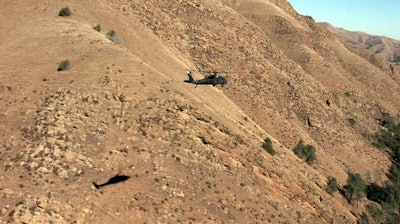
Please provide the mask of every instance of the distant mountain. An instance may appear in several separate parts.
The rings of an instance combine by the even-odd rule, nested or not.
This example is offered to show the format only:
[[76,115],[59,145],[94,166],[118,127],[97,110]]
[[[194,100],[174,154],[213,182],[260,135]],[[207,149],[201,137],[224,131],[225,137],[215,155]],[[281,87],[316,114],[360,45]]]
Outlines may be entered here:
[[373,52],[373,53],[382,57],[386,60],[392,62],[400,62],[400,41],[390,38],[382,36],[377,36],[369,34],[362,32],[349,31],[345,29],[336,27],[326,22],[319,23],[326,27],[332,32],[338,36],[338,37],[346,42],[359,46]]

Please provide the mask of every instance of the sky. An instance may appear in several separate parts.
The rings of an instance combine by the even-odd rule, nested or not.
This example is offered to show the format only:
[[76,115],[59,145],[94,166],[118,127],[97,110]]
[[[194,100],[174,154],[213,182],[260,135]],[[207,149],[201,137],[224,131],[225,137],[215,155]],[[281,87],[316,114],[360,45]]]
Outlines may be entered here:
[[303,15],[312,16],[316,22],[327,22],[336,27],[343,28],[350,31],[361,31],[373,35],[389,37],[400,41],[400,0],[287,0],[297,12]]

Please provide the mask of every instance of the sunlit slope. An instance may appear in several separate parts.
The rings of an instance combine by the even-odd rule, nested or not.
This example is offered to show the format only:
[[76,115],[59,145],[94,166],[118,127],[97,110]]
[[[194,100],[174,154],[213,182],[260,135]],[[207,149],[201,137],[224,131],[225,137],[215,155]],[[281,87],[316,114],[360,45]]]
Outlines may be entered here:
[[[284,1],[111,1],[94,0],[90,1],[41,1],[2,2],[0,17],[7,31],[0,34],[0,77],[1,111],[0,120],[2,148],[1,155],[1,192],[4,203],[0,220],[5,222],[110,223],[174,222],[215,223],[229,222],[246,223],[352,223],[363,210],[352,207],[340,194],[328,195],[325,189],[328,176],[334,176],[344,185],[349,170],[370,176],[373,181],[384,181],[389,162],[387,155],[373,147],[360,133],[372,134],[379,128],[376,119],[382,109],[398,114],[397,85],[384,70],[376,68],[363,59],[346,50],[330,33],[314,24],[313,20],[300,16]],[[216,69],[229,78],[225,87],[195,86],[184,82],[186,69],[194,70],[195,78],[201,78],[205,71]],[[317,147],[317,160],[309,166],[293,154],[292,150],[300,139]],[[127,181],[95,190],[91,182],[103,183],[117,174],[131,176]],[[265,138],[272,139],[276,155],[272,156],[260,148]],[[62,7],[68,7],[73,15],[66,17],[56,16]],[[62,60],[70,61],[70,69],[63,71],[56,71]],[[96,23],[102,27],[100,33],[92,28]],[[358,121],[354,127],[349,123],[349,117]],[[108,33],[113,30],[116,36],[109,38]]]

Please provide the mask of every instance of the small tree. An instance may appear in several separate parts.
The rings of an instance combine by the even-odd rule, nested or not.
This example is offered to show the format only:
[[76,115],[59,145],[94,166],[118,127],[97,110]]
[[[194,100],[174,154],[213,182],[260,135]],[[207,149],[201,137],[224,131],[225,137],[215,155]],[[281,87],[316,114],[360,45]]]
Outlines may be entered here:
[[61,16],[70,16],[72,14],[70,9],[67,7],[65,7],[60,10],[58,15]]
[[315,156],[316,151],[315,147],[310,145],[305,145],[303,141],[304,140],[300,140],[296,147],[294,148],[294,152],[299,158],[304,159],[310,166],[315,159],[316,159],[316,154]]
[[274,155],[276,154],[276,152],[273,147],[273,145],[271,139],[267,138],[266,137],[262,146],[263,149],[269,153],[269,154]]
[[329,178],[328,176],[328,181],[326,190],[329,194],[333,195],[332,194],[338,191],[338,186],[336,178],[330,176]]
[[65,60],[61,62],[60,61],[59,66],[57,70],[59,71],[63,71],[69,69],[70,65],[69,61],[67,60]]
[[358,201],[362,199],[363,196],[364,198],[366,187],[365,182],[364,182],[359,174],[357,174],[349,172],[348,174],[348,178],[347,183],[344,187],[345,191],[345,196],[349,203],[350,203],[355,199]]

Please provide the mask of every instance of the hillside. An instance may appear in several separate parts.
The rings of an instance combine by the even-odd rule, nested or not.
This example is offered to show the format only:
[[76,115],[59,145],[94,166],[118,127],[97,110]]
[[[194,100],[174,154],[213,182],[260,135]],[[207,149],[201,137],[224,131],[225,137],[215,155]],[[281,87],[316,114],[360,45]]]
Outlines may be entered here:
[[[26,0],[18,2],[8,0],[0,2],[0,17],[3,29],[0,35],[0,113],[1,142],[0,163],[1,223],[288,223],[357,223],[369,203],[366,199],[351,205],[339,192],[331,195],[326,192],[328,176],[336,177],[341,187],[346,184],[348,172],[358,173],[367,181],[382,184],[386,180],[391,163],[388,153],[373,146],[373,135],[381,129],[378,121],[386,111],[398,119],[400,115],[400,70],[363,49],[351,49],[325,28],[311,18],[298,14],[286,0],[214,0],[205,2],[186,0],[167,1],[145,0],[38,1]],[[184,82],[186,69],[194,70],[195,79],[202,78],[203,71],[218,70],[229,79],[225,87],[195,86]],[[301,139],[316,148],[316,160],[309,165],[294,154],[293,149]],[[130,176],[126,181],[96,189],[92,182],[104,183],[116,175]],[[266,138],[271,139],[277,155],[270,155],[261,146]],[[57,15],[62,7],[68,7],[73,15],[62,17]],[[62,60],[71,62],[68,70],[56,71]],[[102,26],[100,32],[93,29],[94,24]],[[108,34],[112,29],[115,34],[111,39]]]
[[328,23],[319,23],[326,27],[344,41],[351,44],[368,50],[372,52],[386,60],[390,62],[400,62],[400,40],[396,40],[388,37],[371,35],[363,32],[359,32],[349,31],[345,29],[341,28],[335,27]]

